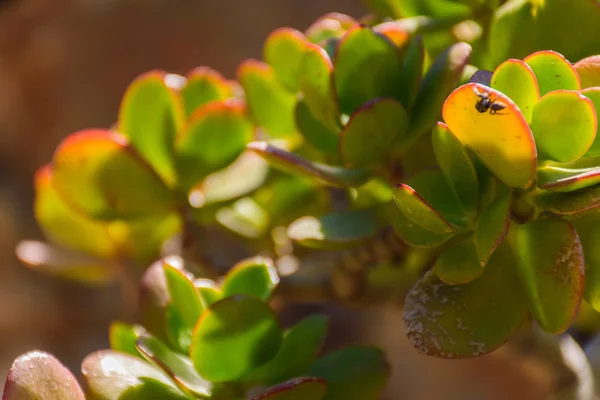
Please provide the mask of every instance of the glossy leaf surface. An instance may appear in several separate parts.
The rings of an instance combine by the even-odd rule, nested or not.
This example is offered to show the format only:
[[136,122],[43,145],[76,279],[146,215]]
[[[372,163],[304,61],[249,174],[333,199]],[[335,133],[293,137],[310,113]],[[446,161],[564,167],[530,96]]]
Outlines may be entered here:
[[582,89],[600,86],[600,55],[594,55],[583,59],[574,64],[574,67],[577,72],[580,79],[580,83]]
[[580,84],[578,75],[574,67],[560,54],[554,51],[547,50],[536,52],[523,59],[531,68],[536,75],[541,97],[552,91],[559,90],[580,90]]
[[197,67],[191,71],[186,75],[187,81],[185,85],[181,90],[181,95],[185,108],[186,116],[190,116],[197,108],[209,102],[230,99],[234,94],[232,84],[223,77],[219,72],[207,67]]
[[272,32],[265,41],[264,50],[264,58],[267,63],[272,66],[280,82],[291,92],[297,92],[300,86],[301,64],[307,42],[306,39],[302,33],[292,28],[279,28]]
[[509,97],[518,107],[528,122],[531,122],[532,115],[535,104],[539,101],[540,95],[540,91],[535,73],[528,64],[521,60],[515,59],[509,59],[497,67],[491,79],[491,87]]
[[478,256],[476,246],[473,235],[464,239],[443,251],[436,261],[434,266],[436,274],[441,281],[450,285],[465,284],[470,282],[477,278],[483,271],[485,265],[480,262]]
[[262,300],[266,301],[270,298],[273,291],[279,282],[279,277],[271,259],[260,257],[255,257],[237,263],[227,274],[221,286],[222,296],[226,297],[239,294],[250,295],[254,296]]

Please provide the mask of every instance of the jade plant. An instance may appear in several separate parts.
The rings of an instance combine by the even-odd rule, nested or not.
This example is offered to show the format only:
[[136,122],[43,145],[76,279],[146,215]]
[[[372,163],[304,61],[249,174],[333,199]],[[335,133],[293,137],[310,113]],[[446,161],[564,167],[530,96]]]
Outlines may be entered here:
[[[124,307],[132,308],[127,322],[114,322],[109,329],[111,349],[92,353],[82,362],[83,388],[60,362],[45,352],[29,352],[16,360],[8,376],[3,399],[138,399],[142,398],[240,400],[377,399],[391,373],[383,352],[360,344],[318,357],[327,329],[326,317],[314,315],[282,330],[276,317],[280,306],[301,298],[362,303],[370,292],[376,300],[402,297],[405,332],[418,351],[442,358],[465,358],[490,353],[531,323],[552,334],[563,333],[577,321],[579,309],[600,311],[600,254],[594,244],[600,236],[600,145],[598,121],[600,110],[600,55],[600,43],[584,30],[600,23],[600,7],[595,1],[433,0],[423,1],[369,0],[372,13],[360,19],[337,13],[324,14],[303,32],[285,26],[266,37],[262,59],[246,60],[238,67],[236,82],[207,67],[198,67],[184,76],[156,70],[138,76],[125,91],[116,124],[109,128],[88,129],[68,136],[58,147],[50,163],[40,168],[35,177],[35,216],[48,242],[22,241],[16,253],[26,265],[56,276],[95,285],[121,283]],[[572,33],[558,35],[553,23],[559,14]]]

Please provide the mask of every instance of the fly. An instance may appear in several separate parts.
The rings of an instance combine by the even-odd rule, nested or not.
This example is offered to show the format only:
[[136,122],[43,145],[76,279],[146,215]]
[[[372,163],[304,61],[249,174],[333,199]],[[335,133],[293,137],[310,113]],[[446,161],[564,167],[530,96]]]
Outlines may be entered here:
[[481,113],[485,113],[489,110],[490,114],[493,115],[506,108],[506,105],[497,99],[492,101],[488,93],[486,92],[480,92],[474,85],[473,89],[476,95],[480,98],[475,105],[476,110]]

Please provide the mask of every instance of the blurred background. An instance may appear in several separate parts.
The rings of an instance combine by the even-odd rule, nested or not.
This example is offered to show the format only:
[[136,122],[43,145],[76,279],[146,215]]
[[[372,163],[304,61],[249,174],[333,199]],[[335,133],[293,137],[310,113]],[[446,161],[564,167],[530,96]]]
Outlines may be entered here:
[[[275,27],[290,26],[304,31],[321,14],[336,11],[359,17],[367,13],[360,0],[175,0],[0,0],[0,261],[0,378],[3,382],[14,358],[27,350],[40,349],[53,353],[77,374],[83,356],[95,350],[108,347],[107,330],[109,322],[121,316],[119,289],[91,289],[41,275],[28,270],[15,259],[14,246],[20,239],[41,237],[32,215],[32,177],[37,168],[48,161],[60,140],[71,132],[90,127],[108,127],[115,121],[121,96],[129,82],[140,73],[154,68],[182,74],[197,66],[206,65],[219,70],[229,78],[233,78],[238,64],[246,58],[262,58],[262,41]],[[544,399],[552,389],[553,381],[547,374],[523,373],[528,360],[508,356],[502,351],[471,361],[446,361],[427,358],[415,352],[405,338],[399,308],[379,307],[365,312],[332,306],[326,310],[333,318],[328,348],[359,342],[379,345],[388,352],[395,371],[385,399]],[[297,309],[300,314],[315,311],[315,307],[304,306]]]

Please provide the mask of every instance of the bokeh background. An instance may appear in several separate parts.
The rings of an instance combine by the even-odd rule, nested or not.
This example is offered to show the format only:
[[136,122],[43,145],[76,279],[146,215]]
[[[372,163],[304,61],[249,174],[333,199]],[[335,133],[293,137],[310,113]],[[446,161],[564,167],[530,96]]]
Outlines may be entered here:
[[[27,350],[40,349],[54,353],[77,374],[84,355],[107,346],[107,329],[109,322],[122,316],[118,288],[91,289],[44,276],[28,270],[15,259],[14,248],[18,240],[41,237],[32,216],[32,175],[38,167],[49,160],[54,149],[62,138],[78,129],[110,126],[115,120],[120,99],[126,86],[136,75],[153,68],[183,74],[196,66],[209,65],[233,79],[237,64],[247,58],[261,58],[262,41],[275,27],[290,26],[304,31],[316,17],[335,10],[358,18],[367,11],[359,0],[0,0],[0,378],[2,383],[14,358]],[[385,399],[545,399],[554,382],[547,374],[524,373],[529,361],[500,352],[476,360],[451,362],[426,358],[416,353],[405,339],[399,308],[380,307],[367,311],[332,306],[326,310],[333,318],[328,348],[359,342],[379,345],[388,352],[395,369]],[[305,306],[298,309],[299,313],[313,312],[315,307]]]

